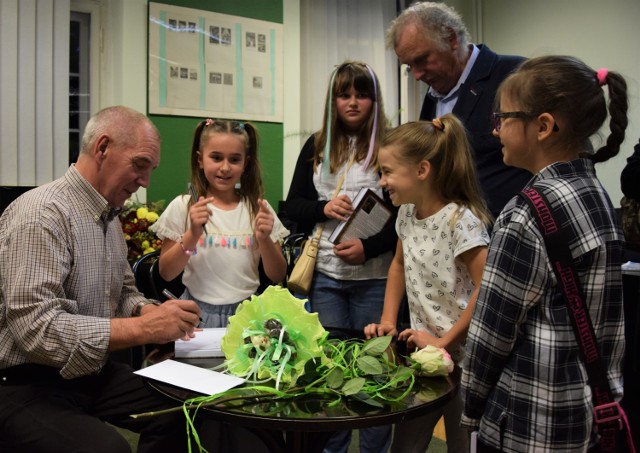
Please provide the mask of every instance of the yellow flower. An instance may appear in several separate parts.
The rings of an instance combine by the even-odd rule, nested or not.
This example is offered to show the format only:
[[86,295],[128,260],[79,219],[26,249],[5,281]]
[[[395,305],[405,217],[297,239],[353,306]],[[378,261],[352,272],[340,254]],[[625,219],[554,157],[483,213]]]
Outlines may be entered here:
[[125,205],[123,210],[120,215],[120,219],[128,250],[127,257],[132,265],[143,254],[161,249],[161,242],[153,232],[149,231],[148,227],[155,223],[164,210],[164,202],[161,201],[143,204],[129,199]]
[[150,210],[146,216],[146,220],[151,224],[157,221],[159,217],[159,215],[155,212],[151,211]]
[[137,209],[136,214],[137,218],[140,219],[145,219],[149,212],[147,208],[143,207],[141,207]]

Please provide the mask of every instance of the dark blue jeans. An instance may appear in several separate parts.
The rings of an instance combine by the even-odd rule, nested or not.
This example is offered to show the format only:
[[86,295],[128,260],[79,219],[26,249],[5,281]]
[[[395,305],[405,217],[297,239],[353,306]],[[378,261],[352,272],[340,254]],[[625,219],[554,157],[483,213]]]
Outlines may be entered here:
[[309,297],[312,312],[317,312],[322,325],[326,327],[334,327],[361,330],[369,323],[379,323],[384,303],[384,294],[386,286],[386,279],[364,280],[338,280],[327,276],[317,271],[314,276],[314,280]]

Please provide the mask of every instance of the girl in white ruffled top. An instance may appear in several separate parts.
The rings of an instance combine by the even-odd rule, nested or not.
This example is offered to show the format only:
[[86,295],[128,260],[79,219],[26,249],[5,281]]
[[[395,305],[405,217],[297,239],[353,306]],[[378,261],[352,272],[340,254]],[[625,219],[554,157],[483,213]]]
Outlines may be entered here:
[[163,240],[159,264],[160,275],[166,280],[171,281],[183,272],[182,281],[187,288],[180,298],[196,300],[202,311],[202,327],[225,327],[239,304],[256,292],[259,286],[259,263],[261,259],[266,276],[274,283],[282,281],[286,272],[286,264],[279,242],[290,233],[279,220],[273,209],[263,197],[263,187],[258,155],[258,133],[253,125],[242,122],[206,119],[198,124],[195,131],[191,155],[191,183],[198,200],[187,194],[179,196],[172,201],[151,229]]

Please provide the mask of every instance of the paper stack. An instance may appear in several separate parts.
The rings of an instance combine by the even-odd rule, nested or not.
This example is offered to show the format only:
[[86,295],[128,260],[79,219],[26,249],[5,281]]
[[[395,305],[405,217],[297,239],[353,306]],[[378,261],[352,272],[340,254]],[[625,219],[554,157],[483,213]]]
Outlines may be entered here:
[[175,358],[181,358],[217,357],[225,357],[221,349],[221,342],[222,338],[226,332],[226,328],[206,328],[201,331],[195,331],[195,337],[188,341],[178,340],[175,343]]

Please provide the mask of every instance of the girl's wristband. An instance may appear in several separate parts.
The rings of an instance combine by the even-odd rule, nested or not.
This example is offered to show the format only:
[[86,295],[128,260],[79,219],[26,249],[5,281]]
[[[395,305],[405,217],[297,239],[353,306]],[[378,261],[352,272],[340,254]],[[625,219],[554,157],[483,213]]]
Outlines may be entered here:
[[197,255],[197,248],[195,247],[192,249],[186,249],[183,243],[183,237],[181,234],[180,239],[180,241],[179,242],[182,249],[185,254],[186,255],[190,257],[190,256],[194,256]]

